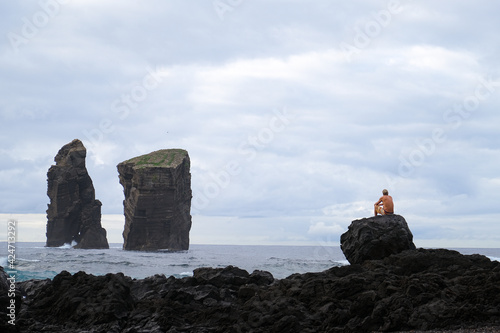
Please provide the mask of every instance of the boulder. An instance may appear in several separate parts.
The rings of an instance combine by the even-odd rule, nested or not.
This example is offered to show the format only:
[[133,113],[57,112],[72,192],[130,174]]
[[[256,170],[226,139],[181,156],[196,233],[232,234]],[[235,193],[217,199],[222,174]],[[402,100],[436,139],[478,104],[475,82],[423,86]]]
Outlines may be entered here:
[[161,249],[174,250],[187,250],[189,246],[189,232],[192,225],[190,211],[192,194],[191,187],[190,160],[187,151],[180,149],[163,149],[125,161],[117,165],[120,182],[124,189],[125,198],[124,203],[125,226],[123,234],[124,240],[123,249],[128,250],[157,250]]
[[19,287],[25,297],[24,299],[25,311],[28,310],[26,317],[21,310],[19,314],[20,325],[24,326],[23,319],[34,317],[43,318],[43,326],[36,329],[40,332],[58,332],[52,326],[63,324],[67,332],[74,332],[83,327],[89,327],[89,321],[96,323],[104,323],[108,324],[100,331],[111,332],[117,332],[116,323],[126,319],[127,315],[133,308],[134,301],[130,292],[131,278],[125,276],[121,273],[113,274],[108,274],[104,276],[94,276],[81,271],[73,275],[64,270],[52,280],[37,286],[37,290],[29,296],[26,290],[26,286],[30,286],[28,282],[24,282]]
[[404,218],[399,215],[385,215],[383,216],[377,216],[353,221],[346,232],[340,236],[341,248],[347,260],[352,264],[361,263],[367,260],[375,260],[382,259],[393,254],[396,254],[406,250],[413,250],[417,248],[413,242],[413,236]]
[[87,171],[85,163],[86,149],[80,140],[76,139],[61,148],[55,157],[56,164],[50,167],[47,174],[48,182],[47,194],[50,199],[47,211],[47,238],[46,247],[57,247],[75,242],[77,248],[93,248],[100,249],[109,247],[106,237],[106,231],[101,225],[101,202],[95,199],[95,192],[92,181]]

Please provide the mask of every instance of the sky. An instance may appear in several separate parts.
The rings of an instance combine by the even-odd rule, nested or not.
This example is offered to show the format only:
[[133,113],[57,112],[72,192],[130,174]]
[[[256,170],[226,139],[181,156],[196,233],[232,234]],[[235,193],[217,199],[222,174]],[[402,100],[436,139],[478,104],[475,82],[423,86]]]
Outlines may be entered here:
[[103,220],[110,242],[123,242],[123,192],[115,165],[133,157],[164,148],[185,148],[190,155],[193,194],[191,242],[199,244],[237,244],[336,245],[353,220],[373,215],[373,205],[385,187],[394,198],[396,213],[405,217],[418,247],[500,247],[500,69],[498,57],[500,50],[500,2],[481,0],[473,2],[462,0],[429,1],[393,0],[388,1],[274,0],[150,0],[146,1],[114,0],[3,1],[0,5],[0,198],[1,238],[6,239],[8,219],[18,219],[17,241],[45,241],[47,172],[60,148],[78,137],[87,148],[87,168],[102,206]]

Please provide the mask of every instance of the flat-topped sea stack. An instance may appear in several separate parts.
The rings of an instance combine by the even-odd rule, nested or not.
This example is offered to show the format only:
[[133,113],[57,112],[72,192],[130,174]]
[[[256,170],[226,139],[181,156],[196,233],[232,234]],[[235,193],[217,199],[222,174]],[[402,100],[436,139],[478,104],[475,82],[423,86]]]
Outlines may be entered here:
[[76,242],[75,248],[96,249],[109,248],[106,236],[106,231],[101,225],[101,202],[95,199],[95,192],[92,181],[87,171],[85,163],[86,149],[80,140],[76,139],[61,148],[55,157],[56,164],[51,166],[47,174],[48,189],[47,194],[51,200],[47,210],[47,236],[46,247],[56,247]]
[[190,211],[192,194],[191,187],[190,160],[187,151],[180,149],[164,149],[130,159],[117,165],[120,183],[123,187],[125,197],[124,204],[125,226],[123,234],[124,240],[123,249],[128,250],[142,250],[146,251],[163,249],[168,250],[187,250],[189,246],[189,234],[191,227],[191,218]]

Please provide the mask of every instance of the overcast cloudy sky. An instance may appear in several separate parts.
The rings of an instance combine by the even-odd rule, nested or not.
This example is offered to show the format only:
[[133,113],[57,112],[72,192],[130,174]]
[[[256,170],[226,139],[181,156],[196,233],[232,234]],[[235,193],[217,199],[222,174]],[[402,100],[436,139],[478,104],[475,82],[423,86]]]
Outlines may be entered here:
[[[43,0],[37,1],[5,1],[0,4],[0,168],[1,216],[4,224],[12,214],[44,214],[48,203],[46,173],[60,147],[74,139],[81,138],[88,150],[87,167],[106,216],[103,221],[111,241],[121,241],[123,196],[115,165],[129,158],[163,148],[183,148],[190,152],[193,194],[191,242],[196,243],[256,244],[336,244],[352,220],[369,216],[384,187],[395,199],[396,212],[404,216],[413,232],[417,246],[445,246],[500,247],[500,38],[499,3],[495,1],[400,1],[212,0],[194,1]],[[44,215],[21,217],[18,240],[46,240]]]

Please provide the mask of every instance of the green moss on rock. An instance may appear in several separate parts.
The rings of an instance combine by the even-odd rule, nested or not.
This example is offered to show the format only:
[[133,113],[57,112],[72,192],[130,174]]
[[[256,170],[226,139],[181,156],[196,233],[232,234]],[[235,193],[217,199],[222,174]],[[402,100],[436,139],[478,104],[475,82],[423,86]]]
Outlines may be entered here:
[[134,168],[159,167],[165,167],[169,168],[178,166],[188,154],[186,150],[180,149],[163,149],[154,152],[136,157],[123,162],[125,164],[135,164]]

